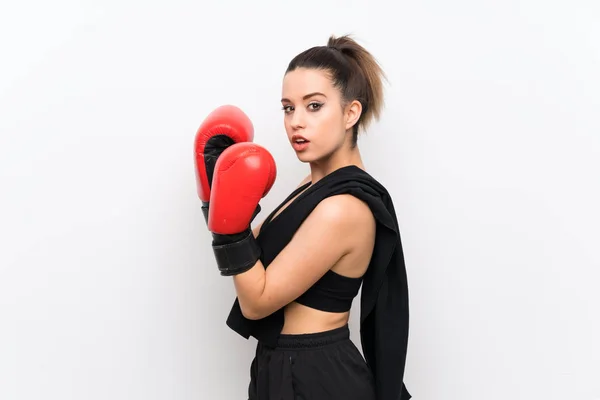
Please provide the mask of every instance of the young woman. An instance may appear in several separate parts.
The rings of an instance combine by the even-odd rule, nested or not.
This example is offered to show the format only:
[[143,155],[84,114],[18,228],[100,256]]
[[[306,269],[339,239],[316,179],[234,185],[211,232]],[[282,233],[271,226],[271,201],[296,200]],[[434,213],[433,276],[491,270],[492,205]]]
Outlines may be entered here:
[[[276,174],[273,160],[265,149],[252,143],[253,135],[251,125],[240,111],[229,126],[225,142],[207,182],[213,193],[204,196],[208,224],[214,238],[215,255],[222,275],[233,276],[237,297],[227,321],[229,326],[245,338],[252,336],[259,340],[250,371],[249,400],[331,399],[358,400],[407,400],[411,397],[403,383],[408,335],[408,289],[400,236],[393,204],[385,188],[366,172],[357,143],[358,132],[379,116],[383,105],[382,70],[371,54],[348,36],[329,38],[327,45],[310,48],[296,56],[290,63],[284,75],[281,100],[287,137],[299,160],[310,165],[310,174],[262,223],[251,230],[250,224],[259,209],[258,201],[269,191]],[[351,340],[348,327],[349,310],[361,286],[361,338],[364,358]],[[214,145],[216,135],[213,128],[209,134]],[[236,227],[232,221],[241,218]]]

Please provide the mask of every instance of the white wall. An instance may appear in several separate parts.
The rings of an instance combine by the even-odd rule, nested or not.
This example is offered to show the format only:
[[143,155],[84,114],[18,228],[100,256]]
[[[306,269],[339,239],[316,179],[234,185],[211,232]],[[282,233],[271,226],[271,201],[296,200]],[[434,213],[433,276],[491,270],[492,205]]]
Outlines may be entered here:
[[[256,126],[256,141],[268,147],[278,162],[279,178],[263,205],[265,217],[307,173],[285,141],[279,98],[282,75],[290,58],[307,47],[324,44],[330,34],[352,33],[380,59],[390,79],[385,116],[360,142],[369,171],[385,184],[395,199],[405,247],[411,298],[411,329],[405,381],[416,400],[600,399],[599,293],[600,189],[600,4],[596,1],[403,1],[398,3],[374,1],[313,2],[184,2],[100,1],[84,3],[64,0],[56,2],[5,2],[0,9],[0,400],[138,400],[245,399],[255,341],[241,339],[224,324],[234,296],[231,280],[218,276],[196,194],[192,158],[193,136],[202,119],[216,106],[230,102],[246,110]],[[356,341],[358,315],[355,307],[351,327]]]

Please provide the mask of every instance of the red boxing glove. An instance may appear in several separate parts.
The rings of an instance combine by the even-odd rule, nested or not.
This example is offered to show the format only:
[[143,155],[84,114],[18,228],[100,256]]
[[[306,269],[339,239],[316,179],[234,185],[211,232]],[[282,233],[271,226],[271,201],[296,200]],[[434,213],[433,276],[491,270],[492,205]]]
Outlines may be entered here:
[[247,271],[257,262],[261,253],[250,227],[250,223],[256,214],[260,200],[268,194],[276,179],[276,166],[273,157],[265,148],[253,143],[246,142],[234,144],[223,152],[216,163],[210,200],[211,206],[209,211],[208,228],[213,234],[213,248],[219,269],[222,275],[234,275]]
[[253,141],[254,131],[253,124],[245,113],[237,107],[232,105],[224,105],[212,111],[202,123],[197,131],[194,142],[195,152],[195,172],[198,195],[202,202],[202,209],[205,219],[208,220],[208,210],[215,165],[222,152],[235,143]]

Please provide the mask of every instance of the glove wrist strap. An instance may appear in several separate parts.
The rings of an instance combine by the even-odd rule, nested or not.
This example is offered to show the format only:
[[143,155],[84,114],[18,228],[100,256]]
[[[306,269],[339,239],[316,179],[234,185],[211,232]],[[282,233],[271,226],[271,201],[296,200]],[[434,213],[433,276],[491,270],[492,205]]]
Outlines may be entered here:
[[208,224],[209,205],[209,204],[210,203],[202,201],[202,204],[201,209],[206,222]]
[[239,241],[217,245],[216,243],[212,245],[218,268],[222,276],[233,276],[247,271],[253,267],[259,259],[261,254],[261,249],[255,239],[253,234],[250,230],[248,235]]

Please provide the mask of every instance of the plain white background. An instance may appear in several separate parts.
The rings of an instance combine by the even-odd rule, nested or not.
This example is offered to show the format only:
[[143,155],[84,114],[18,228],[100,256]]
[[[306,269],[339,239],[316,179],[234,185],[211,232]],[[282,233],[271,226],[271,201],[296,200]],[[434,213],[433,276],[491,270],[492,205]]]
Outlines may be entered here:
[[[389,76],[385,114],[359,142],[368,169],[393,195],[400,223],[410,284],[411,328],[405,380],[415,400],[600,399],[599,245],[600,241],[600,4],[596,1],[337,1],[303,2],[256,1],[170,2],[59,0],[2,3],[0,11],[0,398],[4,400],[152,400],[245,399],[255,341],[240,338],[224,324],[235,294],[231,280],[218,275],[196,193],[193,166],[193,135],[204,117],[215,107],[228,103],[241,107],[254,121],[257,142],[269,148],[279,165],[278,180],[263,204],[262,220],[308,173],[286,141],[279,101],[282,75],[291,57],[308,47],[325,44],[329,35],[351,33],[377,57]],[[353,339],[358,342],[358,298],[351,319]]]

